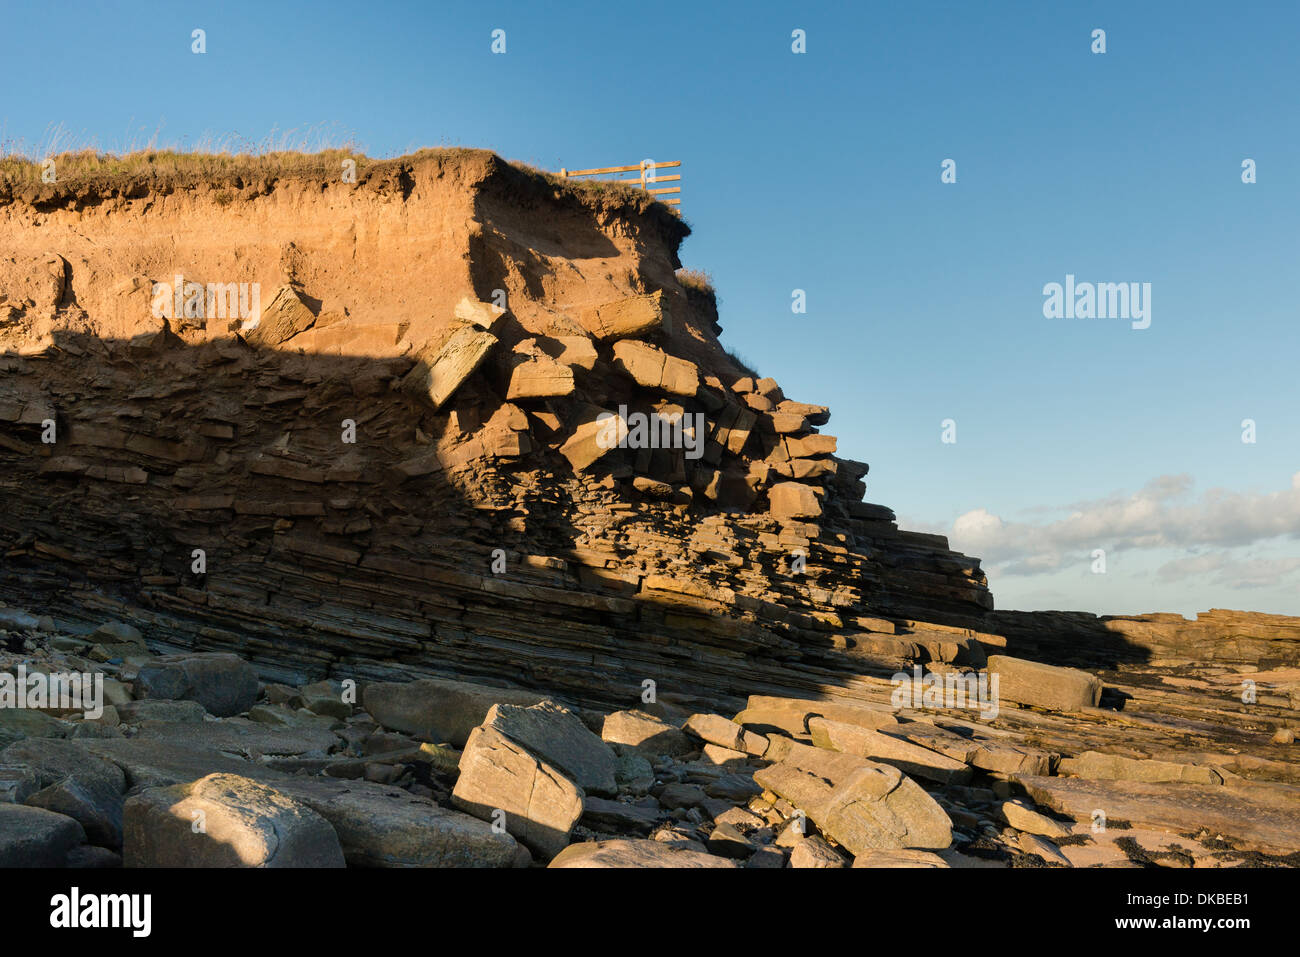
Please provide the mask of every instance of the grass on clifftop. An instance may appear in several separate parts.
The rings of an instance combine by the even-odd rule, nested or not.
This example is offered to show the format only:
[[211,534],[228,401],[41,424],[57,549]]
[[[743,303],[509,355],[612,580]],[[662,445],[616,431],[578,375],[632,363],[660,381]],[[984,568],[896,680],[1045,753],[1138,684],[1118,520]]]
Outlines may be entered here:
[[260,154],[201,153],[170,150],[146,150],[120,155],[87,150],[60,153],[38,160],[12,154],[0,158],[0,179],[13,183],[42,183],[47,159],[54,162],[53,170],[58,182],[138,176],[168,180],[194,181],[199,180],[224,181],[236,175],[252,179],[261,174],[312,173],[327,174],[337,179],[345,159],[355,160],[358,173],[374,161],[364,155],[347,150],[337,149],[317,153],[275,152]]
[[[310,177],[337,181],[342,175],[345,161],[353,160],[357,177],[378,164],[396,163],[430,153],[452,154],[481,152],[460,147],[430,148],[390,160],[375,159],[353,149],[340,147],[311,152],[280,150],[264,152],[242,152],[171,149],[145,149],[121,154],[88,149],[69,150],[52,154],[27,154],[13,151],[0,154],[0,184],[15,189],[53,185],[78,187],[139,178],[158,183],[226,185],[238,180],[246,182],[273,177]],[[568,192],[586,200],[606,205],[624,205],[643,209],[657,201],[638,187],[608,181],[569,179],[520,161],[504,161],[529,176],[540,179],[557,192]],[[54,185],[47,183],[44,177],[48,161],[53,160]],[[677,207],[661,206],[680,219]]]

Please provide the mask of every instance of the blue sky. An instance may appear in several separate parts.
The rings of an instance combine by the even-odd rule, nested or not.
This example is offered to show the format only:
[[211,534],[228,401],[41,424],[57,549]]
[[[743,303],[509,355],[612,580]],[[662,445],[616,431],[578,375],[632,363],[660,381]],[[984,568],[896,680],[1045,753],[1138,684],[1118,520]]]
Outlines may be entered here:
[[[951,534],[955,546],[983,557],[999,607],[1062,607],[1114,613],[1234,607],[1300,615],[1300,405],[1297,365],[1300,116],[1300,5],[1205,3],[609,4],[236,3],[70,4],[59,7],[57,60],[46,43],[8,45],[0,139],[36,149],[57,124],[77,143],[121,150],[157,138],[166,145],[313,127],[383,157],[433,145],[479,146],[550,169],[682,159],[683,210],[695,231],[683,247],[684,264],[710,271],[720,294],[724,340],[797,399],[830,404],[842,454],[872,463],[867,499],[893,506],[907,526]],[[1082,281],[1152,283],[1152,326],[1136,331],[1121,319],[1044,319],[1042,287],[1070,273]],[[8,11],[9,38],[49,36],[51,13],[33,6]],[[808,313],[791,313],[791,290],[806,290]],[[207,54],[190,53],[193,29],[206,30]],[[1243,159],[1256,160],[1258,183],[1241,183]],[[957,183],[940,183],[942,160],[956,161]],[[506,54],[490,52],[492,30],[506,30]],[[793,29],[806,30],[807,53],[791,52]],[[956,420],[957,442],[941,443],[941,422]],[[1242,443],[1242,419],[1256,421],[1257,442]],[[1095,28],[1106,30],[1106,53],[1091,52]],[[1106,550],[1106,573],[1094,574],[1094,549]]]

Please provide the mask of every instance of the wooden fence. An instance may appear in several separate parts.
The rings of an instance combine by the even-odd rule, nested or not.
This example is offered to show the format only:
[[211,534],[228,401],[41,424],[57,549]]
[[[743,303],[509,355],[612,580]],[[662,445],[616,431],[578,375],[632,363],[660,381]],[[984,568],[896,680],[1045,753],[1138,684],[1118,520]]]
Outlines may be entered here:
[[[659,201],[673,205],[680,205],[680,197],[665,194],[679,194],[681,190],[680,186],[657,188],[651,188],[652,184],[681,180],[681,175],[660,175],[659,170],[670,168],[680,168],[682,161],[656,162],[647,160],[637,165],[579,170],[560,169],[560,175],[565,178],[590,177],[605,179],[641,188],[654,195],[661,197]],[[620,174],[637,173],[636,177],[625,177]]]

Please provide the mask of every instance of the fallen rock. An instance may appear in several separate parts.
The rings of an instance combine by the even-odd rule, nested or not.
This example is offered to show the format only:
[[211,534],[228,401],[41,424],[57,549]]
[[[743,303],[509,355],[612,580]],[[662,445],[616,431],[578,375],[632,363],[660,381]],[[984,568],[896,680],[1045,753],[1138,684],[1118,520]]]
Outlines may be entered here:
[[949,863],[937,854],[919,850],[897,849],[877,849],[863,852],[855,857],[851,867],[858,868],[924,868],[945,869],[950,867]]
[[790,868],[811,869],[846,868],[851,863],[842,855],[818,836],[811,835],[796,843],[790,851],[789,864]]
[[582,821],[585,825],[594,828],[648,833],[664,815],[655,801],[649,806],[589,796],[585,798]]
[[1086,751],[1072,758],[1062,759],[1058,772],[1063,775],[1072,775],[1085,778],[1126,780],[1152,783],[1167,782],[1179,782],[1208,785],[1218,785],[1224,782],[1223,776],[1214,768],[1152,759],[1134,759],[1091,751]]
[[1223,836],[1245,847],[1271,853],[1300,851],[1300,800],[1290,790],[1278,789],[1273,800],[1262,799],[1267,789],[1245,793],[1231,788],[1180,783],[1154,783],[1019,775],[1016,779],[1036,803],[1081,822],[1092,822],[1094,810],[1102,810],[1108,822],[1121,822],[1179,833],[1196,833],[1203,829]]
[[366,685],[361,696],[365,710],[384,727],[434,744],[447,743],[462,749],[473,730],[483,723],[490,709],[497,704],[508,704],[526,707],[548,700],[545,695],[516,689],[508,689],[445,679],[430,678],[409,682],[379,682]]
[[453,803],[473,816],[500,826],[522,843],[544,857],[552,858],[568,844],[571,831],[582,814],[585,796],[582,790],[555,767],[537,758],[490,726],[483,726],[471,732],[460,762],[460,774],[452,794]]
[[606,715],[602,728],[601,737],[605,742],[635,748],[645,754],[676,756],[685,755],[695,750],[695,746],[682,730],[658,717],[641,711],[621,711]]
[[227,653],[198,653],[162,656],[140,667],[135,685],[137,695],[142,698],[196,701],[210,714],[220,717],[228,717],[244,713],[256,703],[258,692],[258,679],[252,667],[236,655]]
[[1062,712],[1076,712],[1098,705],[1102,688],[1101,682],[1097,677],[1077,669],[1059,667],[1001,655],[988,656],[987,669],[991,681],[995,674],[998,680],[997,694],[1000,700]]
[[677,846],[673,842],[646,840],[611,840],[570,845],[550,862],[550,868],[719,868],[739,866],[737,862]]
[[22,708],[0,708],[0,748],[27,738],[67,738],[73,727],[68,723],[39,711]]
[[418,364],[409,371],[400,385],[405,392],[427,400],[436,409],[440,408],[481,364],[498,341],[493,334],[473,325],[465,325],[453,331],[442,345],[429,344],[417,354]]
[[201,723],[208,712],[199,702],[186,700],[143,699],[127,702],[116,707],[119,719],[123,724],[136,725],[148,721]]
[[230,773],[262,780],[277,780],[285,776],[269,768],[208,748],[186,746],[173,740],[151,740],[135,738],[90,740],[81,742],[87,750],[119,767],[125,775],[128,791],[187,783],[212,773]]
[[331,824],[307,806],[262,783],[238,775],[212,774],[186,785],[145,790],[125,802],[123,860],[126,867],[206,867],[327,868],[344,866],[344,855]]
[[439,867],[500,867],[527,866],[531,857],[510,835],[475,817],[452,810],[398,788],[360,781],[295,777],[275,784],[276,789],[303,803],[329,822],[337,835],[348,865],[353,867],[416,868]]
[[781,482],[770,487],[768,491],[770,511],[774,518],[784,521],[815,518],[821,515],[822,507],[813,486],[797,482]]
[[589,730],[577,715],[552,701],[545,701],[529,707],[505,704],[494,705],[485,718],[484,725],[495,729],[537,757],[563,771],[583,792],[609,796],[617,791],[616,776],[617,758],[607,744]]
[[764,736],[747,731],[740,725],[719,715],[707,714],[695,714],[690,717],[683,727],[684,731],[702,740],[744,755],[757,756],[761,757],[768,747],[768,741]]
[[875,731],[813,716],[808,722],[813,741],[816,746],[855,755],[888,764],[910,775],[947,784],[964,784],[971,779],[973,772],[967,765],[914,743]]
[[1027,806],[1019,801],[1006,801],[1000,805],[999,810],[1004,820],[1011,826],[1020,831],[1052,838],[1065,837],[1071,833],[1071,829]]
[[133,741],[168,741],[194,751],[213,751],[241,756],[256,761],[269,757],[314,755],[324,756],[337,747],[341,740],[333,732],[318,728],[275,728],[242,718],[233,718],[222,721],[182,722],[143,722]]
[[115,764],[97,757],[79,743],[55,739],[31,739],[10,745],[0,753],[0,763],[25,767],[35,776],[39,790],[25,798],[25,803],[74,818],[82,827],[91,842],[112,848],[120,847],[122,843],[123,795],[126,789],[125,776]]
[[852,756],[794,744],[782,760],[753,774],[756,782],[805,812],[821,830],[855,856],[867,850],[882,848],[943,849],[952,844],[951,821],[935,800],[898,769]]
[[600,340],[611,340],[632,337],[641,337],[666,327],[662,290],[649,295],[635,296],[584,309],[580,312],[579,323]]
[[0,803],[0,868],[51,868],[65,866],[69,852],[85,841],[86,836],[81,825],[73,818],[41,808]]

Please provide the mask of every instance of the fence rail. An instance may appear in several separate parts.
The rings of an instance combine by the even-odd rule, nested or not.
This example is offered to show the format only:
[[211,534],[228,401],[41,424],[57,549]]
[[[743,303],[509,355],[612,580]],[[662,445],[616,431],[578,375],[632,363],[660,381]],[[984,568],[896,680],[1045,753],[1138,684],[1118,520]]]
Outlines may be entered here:
[[[593,177],[640,188],[655,196],[660,197],[660,201],[672,205],[680,205],[680,198],[667,194],[680,194],[681,186],[656,188],[651,188],[649,184],[678,181],[682,179],[681,174],[659,175],[659,170],[669,168],[680,168],[682,161],[657,162],[646,160],[639,164],[622,166],[576,170],[560,169],[560,175],[565,178],[584,177]],[[638,173],[637,177],[621,177],[617,174]]]

